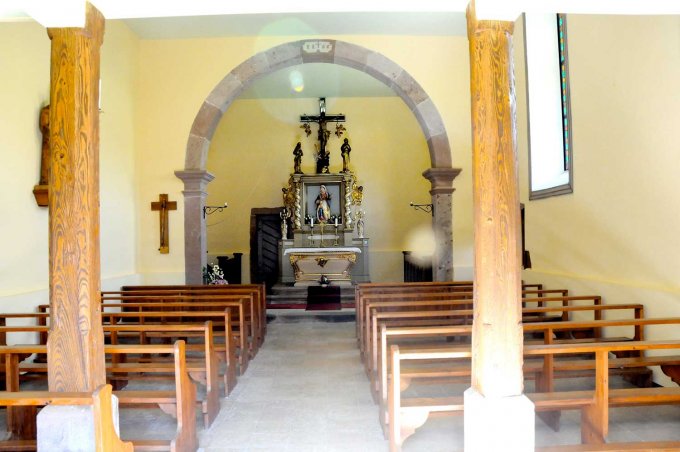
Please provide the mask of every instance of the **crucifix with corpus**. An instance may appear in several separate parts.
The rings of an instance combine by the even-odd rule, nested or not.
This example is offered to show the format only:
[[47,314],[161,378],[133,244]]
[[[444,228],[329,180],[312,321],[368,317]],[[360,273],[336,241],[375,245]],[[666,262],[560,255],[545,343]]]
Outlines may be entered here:
[[318,137],[319,142],[316,169],[316,174],[329,173],[329,161],[330,153],[326,148],[328,140],[331,132],[327,130],[327,122],[336,122],[336,136],[340,137],[345,130],[344,126],[337,123],[345,122],[345,114],[326,115],[326,98],[319,98],[319,115],[300,115],[300,121],[304,124],[300,127],[305,130],[307,137],[311,134],[310,122],[319,124]]
[[168,201],[168,194],[159,194],[159,201],[150,203],[152,211],[159,211],[160,223],[160,245],[159,250],[161,254],[169,254],[169,232],[168,211],[177,209],[177,203],[174,201]]

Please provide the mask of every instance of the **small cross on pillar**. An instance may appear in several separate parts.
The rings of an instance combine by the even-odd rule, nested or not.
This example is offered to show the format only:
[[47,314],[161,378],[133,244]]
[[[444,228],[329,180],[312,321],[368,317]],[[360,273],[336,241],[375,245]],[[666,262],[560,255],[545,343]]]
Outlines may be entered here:
[[169,254],[169,232],[168,211],[177,209],[177,203],[173,201],[168,201],[168,194],[159,194],[159,202],[151,202],[151,211],[159,211],[160,225],[160,245],[159,250],[161,254]]

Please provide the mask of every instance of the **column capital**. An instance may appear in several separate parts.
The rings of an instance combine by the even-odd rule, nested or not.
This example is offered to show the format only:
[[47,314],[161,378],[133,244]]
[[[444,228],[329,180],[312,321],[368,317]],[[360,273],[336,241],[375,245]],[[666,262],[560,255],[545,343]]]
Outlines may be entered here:
[[52,40],[59,37],[66,36],[80,36],[89,39],[99,47],[103,44],[104,28],[105,19],[100,11],[90,3],[86,1],[86,9],[85,13],[86,17],[85,25],[83,28],[75,27],[53,28],[48,28],[47,31],[48,37]]
[[455,190],[452,186],[453,180],[460,174],[461,170],[460,168],[430,168],[421,174],[431,182],[432,187],[430,191],[430,195],[441,194],[452,194]]
[[475,1],[473,0],[469,4],[466,11],[467,27],[468,39],[472,39],[475,34],[487,31],[504,32],[511,34],[514,32],[514,22],[497,20],[478,20],[476,15],[475,6]]
[[205,170],[179,170],[175,171],[175,175],[184,182],[185,186],[184,194],[188,194],[191,192],[205,192],[207,184],[213,180],[215,176],[211,173]]

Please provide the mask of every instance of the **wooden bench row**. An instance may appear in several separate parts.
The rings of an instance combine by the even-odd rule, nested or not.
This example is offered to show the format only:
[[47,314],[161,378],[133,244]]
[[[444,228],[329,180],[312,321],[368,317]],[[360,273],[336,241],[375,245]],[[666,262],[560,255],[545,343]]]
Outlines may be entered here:
[[[105,336],[110,343],[105,346],[107,374],[116,386],[124,386],[128,380],[167,375],[175,380],[175,391],[115,391],[121,405],[156,405],[177,418],[177,435],[172,441],[134,441],[135,450],[162,450],[195,451],[197,447],[195,419],[196,404],[201,407],[206,428],[213,422],[219,409],[219,380],[220,362],[224,364],[225,396],[232,390],[236,382],[236,367],[242,374],[263,343],[266,329],[265,293],[263,285],[234,285],[230,286],[154,286],[124,287],[121,291],[101,293]],[[0,346],[0,358],[4,363],[4,374],[7,387],[19,390],[19,379],[30,374],[38,375],[47,373],[45,361],[47,335],[49,331],[49,306],[42,305],[39,313],[0,314],[0,343],[6,344],[7,334],[17,332],[34,332],[41,344],[30,346]],[[31,401],[36,393],[11,391],[8,410],[8,426],[14,435],[34,435],[35,409],[19,405],[41,405]],[[163,342],[179,338],[199,338],[200,343],[150,344],[153,337]],[[203,401],[196,401],[196,389],[190,378],[205,388]],[[130,342],[130,337],[141,344],[120,345],[120,341]],[[187,361],[184,353],[189,351],[198,356]],[[16,446],[0,444],[0,450],[12,449]],[[37,354],[32,363],[23,359],[32,354]],[[24,325],[25,320],[34,321],[38,325]],[[215,342],[215,337],[224,337],[224,343]],[[174,362],[167,362],[167,354],[174,356]]]
[[[672,404],[680,402],[680,388],[656,387],[649,388],[609,389],[610,353],[633,352],[652,350],[680,349],[680,341],[676,340],[666,341],[641,341],[575,344],[527,345],[524,349],[525,356],[548,356],[591,353],[595,354],[595,389],[582,391],[544,392],[526,394],[533,403],[537,412],[573,409],[581,410],[581,442],[586,445],[596,445],[605,444],[608,432],[609,409],[613,407],[642,406],[665,404]],[[392,371],[388,393],[389,420],[388,425],[391,452],[400,450],[404,439],[414,433],[417,428],[425,422],[431,413],[448,414],[461,413],[464,409],[463,397],[459,396],[424,399],[420,398],[402,399],[401,370],[403,361],[432,360],[471,359],[471,351],[462,347],[452,347],[448,349],[403,351],[396,345],[391,347]],[[680,447],[680,442],[668,442],[669,447]],[[606,449],[585,449],[579,450],[606,450]]]
[[[433,287],[421,291],[413,285],[402,291],[396,284],[386,289],[377,286],[356,303],[363,308],[357,314],[357,334],[371,382],[373,392],[380,403],[381,422],[390,430],[392,450],[399,450],[401,442],[426,420],[430,413],[460,413],[463,409],[462,396],[405,399],[396,415],[402,421],[392,422],[394,401],[390,401],[388,391],[397,394],[396,401],[412,381],[451,381],[468,382],[470,375],[470,345],[453,345],[450,341],[471,335],[470,319],[473,314],[471,296],[459,287],[442,292]],[[642,304],[602,305],[600,297],[567,297],[567,291],[554,291],[551,298],[538,286],[533,290],[523,292],[523,313],[526,347],[562,347],[570,352],[555,349],[541,354],[535,349],[525,360],[525,376],[536,378],[536,394],[529,395],[535,403],[537,414],[554,427],[559,426],[559,413],[563,409],[593,410],[594,391],[573,392],[569,394],[554,392],[554,377],[593,373],[601,380],[603,372],[608,380],[610,372],[624,373],[635,368],[660,365],[667,374],[680,373],[680,356],[647,356],[643,350],[665,348],[657,343],[625,348],[628,342],[642,344],[645,326],[680,323],[680,319],[644,319]],[[612,390],[605,406],[597,405],[600,413],[613,407],[643,404],[675,403],[680,400],[679,388],[644,388],[644,395],[634,398],[635,390]],[[614,449],[603,445],[606,434],[594,435],[585,431],[583,440],[588,443],[554,450],[643,450],[647,447],[665,447],[680,448],[680,443],[670,442],[619,445]],[[400,341],[412,342],[420,339],[409,345],[393,345],[402,361],[428,363],[424,366],[404,366],[398,363],[397,377],[389,377],[393,371],[387,347]],[[629,326],[635,331],[626,342],[612,342],[620,338],[601,337],[604,327]],[[601,320],[604,312],[633,312],[633,318]],[[570,321],[571,313],[591,311],[593,320]],[[607,360],[603,367],[602,358],[588,346],[605,347]],[[585,352],[598,355],[596,360],[589,358]],[[572,305],[576,302],[587,302],[589,305]],[[554,301],[562,306],[549,306]],[[610,360],[608,352],[616,353]],[[569,354],[569,359],[557,358]]]
[[[387,372],[389,368],[388,353],[390,343],[397,343],[401,340],[413,340],[418,339],[425,340],[434,338],[445,339],[470,336],[472,332],[471,325],[448,325],[428,327],[411,327],[405,322],[401,322],[397,325],[377,322],[380,327],[380,332],[374,330],[372,334],[374,346],[371,350],[371,357],[372,367],[368,373],[374,397],[385,406],[386,396]],[[524,325],[525,332],[540,333],[542,337],[541,342],[550,343],[563,341],[574,342],[576,339],[554,339],[555,333],[559,331],[574,331],[580,328],[593,329],[601,329],[612,324],[606,321],[597,321],[597,323],[567,322],[537,322]],[[620,310],[629,309],[634,310],[637,316],[643,309],[642,305],[629,305],[583,306],[545,308],[524,308],[525,313],[542,312],[549,312],[555,309],[566,309],[571,312]],[[640,340],[643,336],[642,324],[631,324],[636,333],[630,339]],[[539,384],[548,385],[542,381],[551,376],[539,375]],[[456,311],[450,316],[455,319],[455,315],[465,315],[466,311]],[[432,318],[434,312],[424,312],[428,317]],[[426,342],[415,346],[431,346]],[[447,313],[447,311],[438,311],[434,314]],[[534,374],[539,371],[535,369],[529,374]],[[412,313],[417,318],[419,313]],[[389,313],[394,316],[399,313]]]
[[[195,452],[198,446],[195,422],[196,398],[196,388],[189,378],[185,352],[185,341],[178,341],[173,345],[105,345],[105,353],[117,355],[172,354],[174,360],[172,371],[176,388],[171,391],[114,391],[120,405],[158,405],[169,411],[171,407],[178,426],[175,437],[170,441],[152,440],[132,440],[135,450],[166,450],[180,452]],[[13,345],[11,346],[0,346],[0,354],[5,356],[5,374],[8,387],[13,394],[11,403],[7,403],[8,428],[15,438],[30,436],[35,437],[35,407],[41,405],[38,401],[46,399],[35,399],[32,391],[23,392],[19,391],[20,358],[28,355],[48,353],[44,345],[29,345],[21,346]],[[13,446],[11,440],[9,444],[0,443],[0,447],[10,451]],[[30,440],[22,442],[30,444]]]

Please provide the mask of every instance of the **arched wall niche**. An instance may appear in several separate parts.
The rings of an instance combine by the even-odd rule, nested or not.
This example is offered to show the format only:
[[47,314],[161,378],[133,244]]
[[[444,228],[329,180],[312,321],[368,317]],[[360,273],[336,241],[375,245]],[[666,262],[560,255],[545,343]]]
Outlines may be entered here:
[[207,237],[203,208],[207,194],[207,185],[215,177],[206,170],[208,150],[215,130],[225,111],[255,79],[284,68],[307,63],[327,63],[347,66],[366,73],[391,88],[407,105],[416,118],[427,140],[431,165],[422,175],[431,182],[431,193],[433,208],[433,226],[435,234],[434,278],[438,281],[453,280],[452,195],[452,182],[461,170],[452,167],[451,154],[448,137],[441,117],[433,102],[413,77],[393,61],[381,54],[360,46],[339,40],[315,39],[284,43],[254,55],[235,68],[219,82],[204,101],[194,120],[186,147],[185,169],[174,172],[184,183],[185,267],[186,284],[198,284],[202,282],[202,269],[206,264]]

